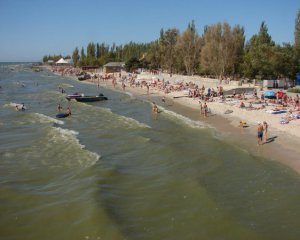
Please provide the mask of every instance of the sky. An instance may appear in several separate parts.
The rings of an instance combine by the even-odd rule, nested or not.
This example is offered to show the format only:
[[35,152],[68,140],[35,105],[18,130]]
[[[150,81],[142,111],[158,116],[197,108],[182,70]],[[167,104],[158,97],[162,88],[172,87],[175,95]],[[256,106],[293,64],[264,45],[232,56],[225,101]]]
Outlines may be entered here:
[[0,0],[0,62],[33,61],[41,61],[44,55],[71,55],[75,47],[86,47],[89,42],[100,43],[104,42],[110,45],[114,43],[118,44],[125,44],[131,41],[139,43],[148,43],[159,38],[160,29],[177,28],[181,32],[185,31],[189,23],[194,20],[199,35],[203,34],[204,26],[226,21],[232,26],[239,25],[244,27],[247,41],[254,35],[258,33],[261,24],[264,20],[272,38],[277,44],[288,43],[294,44],[294,37],[295,21],[297,13],[300,8],[300,0],[147,0],[23,0]]

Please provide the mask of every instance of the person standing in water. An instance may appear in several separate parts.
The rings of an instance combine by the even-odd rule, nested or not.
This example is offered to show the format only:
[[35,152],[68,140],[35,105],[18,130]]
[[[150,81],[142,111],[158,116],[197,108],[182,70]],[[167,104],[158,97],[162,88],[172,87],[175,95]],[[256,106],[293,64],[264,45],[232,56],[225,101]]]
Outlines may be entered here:
[[125,91],[125,88],[126,86],[123,80],[122,85],[122,90]]
[[66,114],[70,116],[71,115],[72,115],[70,107],[68,107],[66,111]]
[[154,113],[158,113],[158,108],[156,104],[155,103],[154,101],[153,103],[152,110]]
[[59,103],[57,107],[58,112],[61,112],[63,108],[62,107],[60,103]]

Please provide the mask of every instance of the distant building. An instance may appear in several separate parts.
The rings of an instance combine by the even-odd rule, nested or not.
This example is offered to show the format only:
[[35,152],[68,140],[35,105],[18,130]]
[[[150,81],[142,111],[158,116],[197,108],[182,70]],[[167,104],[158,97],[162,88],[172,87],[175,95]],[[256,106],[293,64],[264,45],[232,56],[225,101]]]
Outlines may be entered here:
[[85,71],[94,71],[95,72],[99,69],[101,68],[98,66],[82,66],[81,69]]
[[124,68],[125,64],[124,62],[112,62],[105,64],[103,67],[103,72],[106,73],[121,72],[122,69]]
[[268,88],[284,88],[285,86],[285,81],[283,80],[263,80],[263,87]]
[[59,59],[56,63],[56,65],[63,66],[72,65],[73,64],[71,59],[64,59],[63,58]]

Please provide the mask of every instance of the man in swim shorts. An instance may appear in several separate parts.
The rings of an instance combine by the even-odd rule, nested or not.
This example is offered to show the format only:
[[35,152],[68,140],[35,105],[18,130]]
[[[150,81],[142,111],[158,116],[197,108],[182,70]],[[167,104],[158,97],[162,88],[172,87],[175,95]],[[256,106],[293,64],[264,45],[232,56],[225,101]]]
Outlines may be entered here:
[[263,126],[259,121],[257,128],[257,133],[258,141],[258,145],[262,145],[263,133]]

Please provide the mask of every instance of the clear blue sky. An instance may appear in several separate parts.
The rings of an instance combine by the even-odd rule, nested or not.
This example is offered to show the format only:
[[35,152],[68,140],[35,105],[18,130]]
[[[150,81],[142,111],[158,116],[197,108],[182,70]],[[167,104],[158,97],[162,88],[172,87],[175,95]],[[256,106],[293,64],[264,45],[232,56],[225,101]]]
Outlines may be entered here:
[[130,41],[146,43],[157,39],[161,28],[178,28],[181,32],[185,30],[190,21],[194,20],[199,34],[203,33],[204,26],[226,21],[232,26],[238,24],[244,27],[247,41],[254,34],[258,33],[261,22],[265,21],[273,40],[279,44],[286,42],[294,43],[294,31],[296,14],[300,7],[300,0],[165,0],[66,0],[0,0],[0,62],[7,61],[40,61],[45,54],[54,54],[71,55],[75,47],[86,47],[89,42],[104,42],[108,44],[124,44]]

